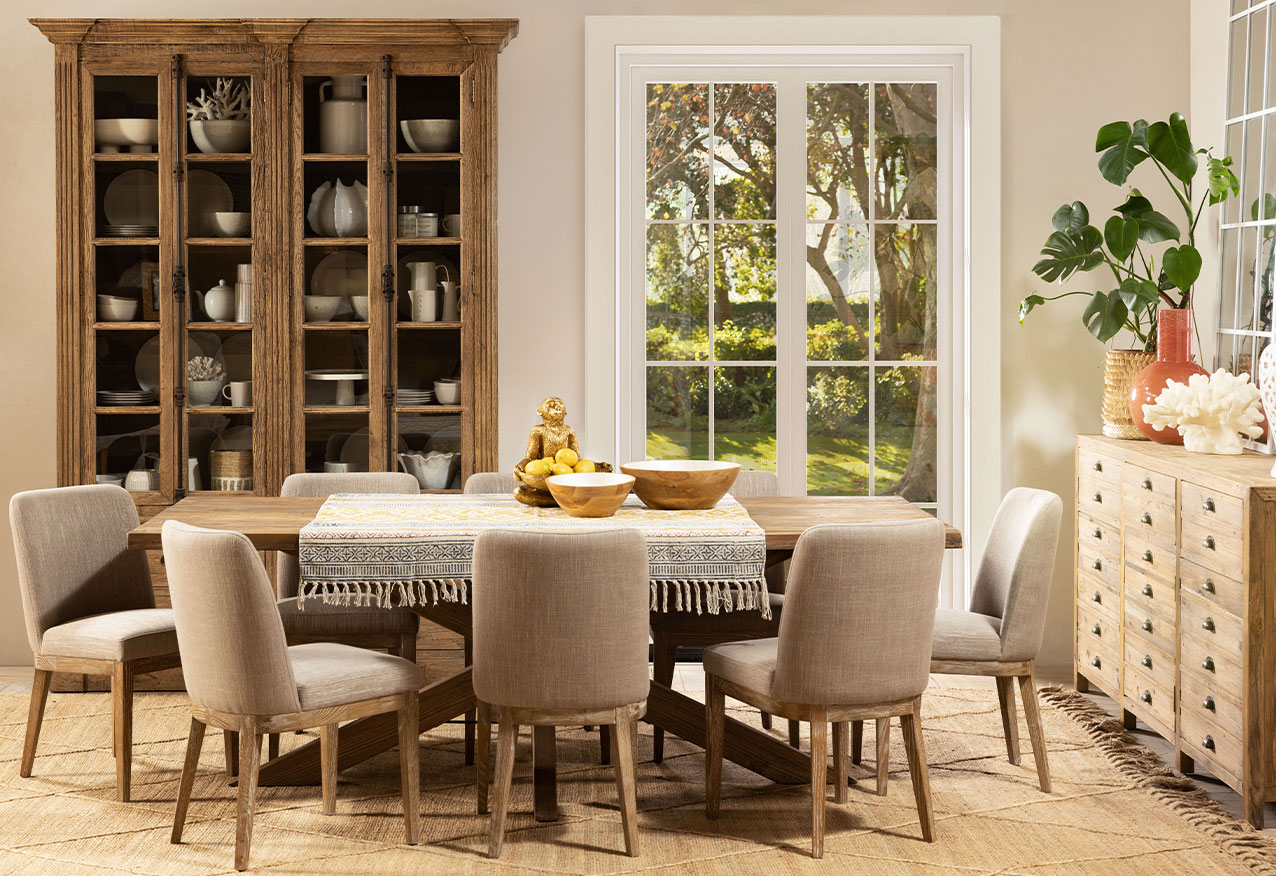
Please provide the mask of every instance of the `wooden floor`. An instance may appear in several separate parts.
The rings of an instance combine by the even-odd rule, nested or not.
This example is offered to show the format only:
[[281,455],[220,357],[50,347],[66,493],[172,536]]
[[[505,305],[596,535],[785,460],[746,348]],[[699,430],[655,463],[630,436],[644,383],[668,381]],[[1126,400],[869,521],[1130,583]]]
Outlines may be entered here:
[[[1242,800],[1238,794],[1208,774],[1196,774],[1190,778],[1226,811],[1238,817],[1243,817]],[[30,667],[0,667],[0,694],[29,694],[33,672]],[[1173,744],[1141,724],[1133,733],[1139,741],[1158,756],[1165,764],[1173,766],[1175,758]],[[704,671],[699,664],[679,663],[676,668],[673,688],[683,691],[704,691]],[[1038,669],[1037,679],[1040,684],[1054,683],[1066,686],[1071,685],[1071,669],[1054,671]],[[1121,710],[1118,703],[1101,693],[1088,693],[1086,697],[1115,717],[1120,717]],[[1265,834],[1276,838],[1276,804],[1270,803],[1266,807],[1266,823]],[[962,687],[985,685],[991,689],[995,686],[992,678],[972,678],[962,677]],[[951,677],[933,676],[932,685],[944,686]]]

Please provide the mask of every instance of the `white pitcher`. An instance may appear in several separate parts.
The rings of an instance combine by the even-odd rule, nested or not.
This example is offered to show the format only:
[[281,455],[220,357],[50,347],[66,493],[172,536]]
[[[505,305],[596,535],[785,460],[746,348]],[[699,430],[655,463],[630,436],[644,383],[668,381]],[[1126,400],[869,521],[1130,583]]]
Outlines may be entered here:
[[430,261],[414,261],[406,264],[411,276],[409,290],[435,290],[438,284],[437,269],[437,263]]
[[[349,75],[336,77],[319,84],[319,129],[320,151],[324,153],[351,154],[361,154],[367,152],[367,104],[364,94],[365,76]],[[325,100],[325,87],[331,87],[331,95]]]
[[442,310],[441,319],[445,322],[456,322],[460,321],[459,300],[459,286],[454,282],[446,280],[440,282],[442,293]]
[[411,319],[415,322],[433,322],[439,320],[438,305],[438,295],[436,289],[411,289],[408,293],[411,303]]

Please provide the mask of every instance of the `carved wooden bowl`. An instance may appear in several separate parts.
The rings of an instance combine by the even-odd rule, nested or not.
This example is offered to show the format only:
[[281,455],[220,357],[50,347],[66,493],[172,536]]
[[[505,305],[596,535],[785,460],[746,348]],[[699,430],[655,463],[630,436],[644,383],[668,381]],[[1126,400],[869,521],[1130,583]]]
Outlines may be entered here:
[[740,465],[736,463],[705,460],[649,460],[620,464],[621,471],[635,478],[634,491],[649,507],[661,510],[683,510],[712,508],[730,489],[740,469]]
[[636,481],[634,477],[622,474],[597,473],[576,473],[550,476],[547,480],[549,491],[562,509],[573,517],[610,517],[621,507]]

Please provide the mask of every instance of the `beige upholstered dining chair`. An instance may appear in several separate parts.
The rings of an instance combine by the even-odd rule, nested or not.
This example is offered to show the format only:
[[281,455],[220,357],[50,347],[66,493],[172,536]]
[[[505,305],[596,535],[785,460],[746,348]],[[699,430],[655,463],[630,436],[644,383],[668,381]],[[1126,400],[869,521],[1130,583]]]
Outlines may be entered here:
[[584,724],[613,725],[612,743],[626,851],[631,857],[638,854],[635,754],[636,721],[645,714],[649,683],[647,656],[647,621],[650,589],[647,550],[641,532],[620,529],[583,532],[514,531],[492,530],[480,534],[474,547],[472,596],[474,631],[473,687],[479,706],[477,799],[479,813],[487,811],[491,720],[499,721],[498,750],[494,780],[489,855],[500,857],[511,786],[515,745],[520,725],[545,726]]
[[175,813],[171,842],[180,844],[206,724],[239,734],[239,772],[235,866],[240,871],[248,867],[262,735],[320,727],[322,801],[325,815],[336,811],[338,722],[397,711],[406,843],[419,842],[419,772],[418,695],[423,676],[417,665],[399,657],[336,643],[316,643],[288,646],[265,569],[249,540],[240,533],[199,528],[168,520],[161,533],[186,684],[192,704],[192,720]]
[[[276,561],[276,580],[279,610],[289,644],[331,641],[362,647],[389,649],[406,660],[415,662],[419,617],[404,609],[386,609],[327,604],[318,599],[308,601],[303,608],[298,603],[300,572],[296,555],[279,552]],[[356,473],[295,473],[286,478],[280,490],[280,497],[325,497],[337,493],[419,494],[420,486],[415,477],[403,472],[360,472]]]
[[811,527],[799,539],[793,557],[778,637],[715,645],[705,650],[707,732],[706,759],[706,812],[711,819],[719,814],[726,695],[785,718],[811,722],[812,856],[822,858],[829,721],[833,723],[834,801],[845,802],[847,790],[848,721],[900,716],[923,839],[933,841],[934,823],[920,722],[922,693],[926,688],[945,537],[945,524],[935,519],[877,524],[834,524]]
[[[1034,665],[1042,643],[1062,515],[1062,499],[1052,492],[1016,487],[1005,496],[994,519],[975,580],[969,611],[939,609],[936,616],[931,672],[935,674],[983,675],[995,677],[1009,762],[1019,765],[1020,755],[1014,685],[1018,681],[1041,790],[1049,794],[1051,787],[1047,754],[1035,688]],[[885,794],[888,771],[888,731],[878,724],[877,792]],[[854,744],[858,755],[858,733]]]
[[479,472],[470,475],[464,484],[463,489],[464,494],[510,494],[516,489],[517,482],[513,474],[504,472]]
[[146,553],[126,549],[126,534],[140,522],[130,493],[114,485],[89,485],[21,492],[11,497],[10,512],[20,590],[30,646],[35,653],[35,671],[19,775],[30,777],[52,675],[55,671],[110,676],[117,796],[122,802],[130,799],[133,684],[136,675],[181,665],[172,611],[156,608]]
[[[748,639],[773,637],[777,635],[784,602],[784,569],[778,565],[766,570],[772,619],[766,621],[758,611],[736,611],[700,615],[690,612],[652,612],[651,617],[651,632],[653,644],[653,680],[667,686],[672,684],[679,647],[697,647]],[[775,496],[780,492],[777,475],[767,471],[741,470],[729,492],[736,497]],[[664,730],[653,727],[653,759],[658,763],[663,761]],[[799,733],[797,720],[790,723],[790,741],[796,748]],[[771,727],[771,715],[763,711],[762,724],[767,730]]]

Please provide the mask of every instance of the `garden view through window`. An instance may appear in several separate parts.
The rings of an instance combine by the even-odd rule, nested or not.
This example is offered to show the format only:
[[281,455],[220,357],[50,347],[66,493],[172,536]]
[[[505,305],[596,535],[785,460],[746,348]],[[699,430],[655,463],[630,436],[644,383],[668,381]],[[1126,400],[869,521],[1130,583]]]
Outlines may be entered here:
[[[937,490],[937,262],[938,186],[936,84],[924,82],[806,82],[803,92],[771,82],[647,82],[645,135],[646,453],[650,458],[711,458],[774,471],[783,454],[803,451],[777,442],[777,422],[786,385],[805,386],[805,400],[789,410],[805,411],[805,480],[807,493],[818,495],[895,495],[933,506]],[[804,199],[784,198],[780,175],[798,161],[804,174]],[[804,273],[784,271],[781,249],[796,234],[803,242]],[[776,120],[805,126],[805,155],[784,155],[784,144],[800,142]],[[805,299],[805,323],[783,316],[793,295]],[[800,95],[801,106],[784,106],[787,95]],[[785,369],[802,369],[799,383]]]

